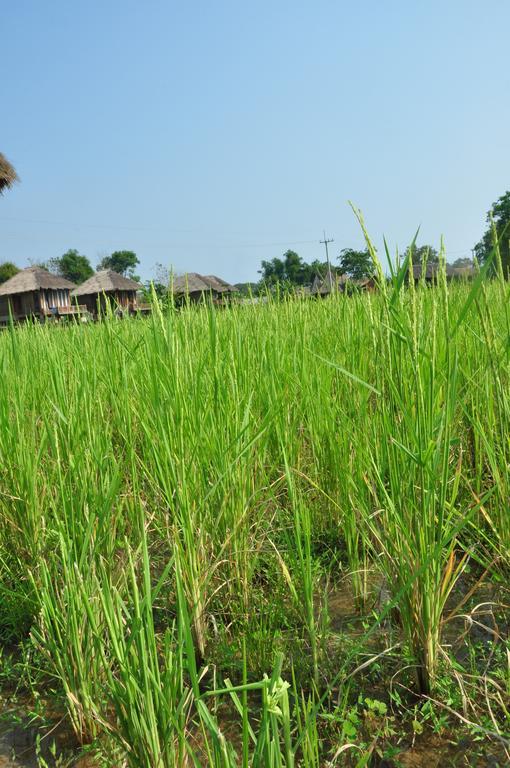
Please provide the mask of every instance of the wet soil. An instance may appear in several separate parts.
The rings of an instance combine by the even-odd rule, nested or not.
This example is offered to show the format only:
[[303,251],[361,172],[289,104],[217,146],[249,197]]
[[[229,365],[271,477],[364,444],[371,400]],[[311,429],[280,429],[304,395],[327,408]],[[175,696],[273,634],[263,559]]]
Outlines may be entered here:
[[[465,664],[474,645],[478,647],[475,671],[479,675],[486,671],[485,666],[495,644],[508,642],[510,635],[510,591],[506,585],[495,584],[480,577],[480,573],[472,572],[461,576],[447,603],[441,638],[442,647],[461,664]],[[488,738],[478,740],[459,724],[458,730],[440,735],[427,730],[419,736],[403,736],[407,726],[397,718],[394,726],[401,739],[399,753],[393,758],[379,758],[374,754],[368,765],[379,768],[448,768],[452,766],[467,766],[479,768],[502,768],[510,765],[510,757],[502,743]],[[380,614],[392,597],[384,579],[372,576],[369,581],[369,594],[364,610],[360,611],[349,578],[342,580],[329,591],[327,605],[331,635],[329,647],[331,652],[343,651],[345,639],[359,637],[375,624],[374,610]],[[398,619],[392,613],[374,628],[363,647],[379,651],[403,638]],[[386,682],[379,680],[368,690],[363,690],[363,694],[389,702]],[[389,746],[396,737],[382,740]]]
[[402,768],[460,768],[464,766],[472,768],[501,768],[508,765],[507,757],[501,749],[499,754],[490,754],[493,748],[490,744],[485,755],[480,753],[484,750],[467,739],[457,741],[435,734],[425,734],[416,740],[415,744],[402,752],[398,757],[398,762],[392,762],[381,763],[379,768],[392,768],[398,766]]
[[[72,732],[61,716],[51,715],[50,722],[41,725],[41,721],[30,718],[30,700],[11,702],[0,697],[0,768],[39,768],[38,753],[42,756],[48,767],[57,766],[64,768],[95,768],[94,758],[81,756]],[[486,581],[477,582],[478,575],[465,574],[459,581],[449,600],[445,614],[448,619],[444,625],[442,641],[461,663],[465,660],[470,644],[488,645],[496,638],[504,640],[510,636],[509,591]],[[480,768],[499,768],[510,764],[500,744],[475,742],[474,737],[454,738],[458,734],[441,735],[425,732],[417,737],[409,736],[401,746],[397,757],[391,758],[377,758],[375,753],[369,765],[378,768],[445,768],[452,766],[476,766]],[[373,611],[381,612],[391,597],[383,579],[371,574],[367,604],[362,612],[356,601],[350,579],[346,578],[329,589],[327,603],[329,622],[329,649],[333,654],[341,651],[346,637],[361,638],[374,623]],[[390,641],[389,625],[393,623],[391,643],[398,639],[400,630],[388,616],[367,639],[365,647],[383,649]],[[239,739],[239,725],[235,715],[227,711],[228,707],[222,706],[217,714],[224,731],[234,743]],[[384,683],[382,689],[366,691],[366,695],[385,699]],[[396,731],[403,737],[399,724],[395,722]]]
[[83,758],[79,758],[79,748],[73,732],[62,715],[53,717],[43,724],[39,719],[30,716],[30,699],[22,700],[17,697],[13,702],[0,698],[0,768],[39,768],[43,760],[49,768],[57,765],[63,768],[93,768],[93,764],[89,762],[82,762]]

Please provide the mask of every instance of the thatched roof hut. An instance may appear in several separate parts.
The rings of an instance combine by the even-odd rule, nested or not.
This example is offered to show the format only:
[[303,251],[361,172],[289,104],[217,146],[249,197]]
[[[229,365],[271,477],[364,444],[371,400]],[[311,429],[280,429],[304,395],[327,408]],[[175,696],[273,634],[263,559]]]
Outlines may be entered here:
[[173,277],[172,286],[173,293],[177,295],[182,294],[187,294],[192,295],[196,293],[207,292],[210,290],[210,286],[200,274],[192,272],[181,276]]
[[0,194],[11,187],[15,182],[19,180],[16,172],[14,168],[1,152],[0,154]]
[[104,270],[94,274],[84,282],[73,290],[73,296],[82,296],[94,293],[108,293],[118,291],[137,291],[141,289],[140,284],[133,280],[124,276],[113,270]]
[[51,289],[61,289],[71,291],[76,285],[64,278],[49,272],[41,267],[34,266],[21,270],[15,275],[5,282],[0,285],[0,296]]
[[313,282],[311,290],[311,295],[322,296],[326,296],[336,291],[337,292],[343,291],[346,285],[349,281],[348,277],[345,273],[340,275],[336,272],[328,271],[324,277],[316,276]]
[[193,272],[180,276],[174,278],[172,285],[173,292],[177,297],[188,296],[193,300],[198,300],[204,295],[212,295],[215,300],[226,298],[237,291],[236,287],[214,275],[208,275],[206,276]]
[[22,270],[0,285],[0,322],[8,322],[10,312],[15,319],[21,320],[33,317],[43,319],[48,316],[71,314],[71,301],[70,296],[71,290],[75,287],[73,283],[40,267],[31,267]]
[[232,293],[237,291],[235,286],[214,275],[208,275],[201,279],[203,279],[210,285],[211,289],[216,291],[219,293]]
[[85,305],[90,312],[94,314],[105,310],[108,302],[114,310],[116,308],[131,311],[136,309],[137,303],[136,294],[141,288],[140,284],[112,270],[104,270],[96,273],[72,291],[72,297]]
[[[427,262],[425,266],[425,272],[422,264],[412,264],[412,271],[414,282],[419,282],[421,279],[428,283],[436,282],[440,274],[440,264],[437,262]],[[456,279],[472,279],[476,274],[475,266],[457,267],[446,263],[446,274],[447,280]]]
[[437,278],[439,274],[439,264],[435,262],[427,262],[424,269],[422,263],[412,265],[412,272],[415,283],[416,282],[423,279],[428,282],[431,282]]

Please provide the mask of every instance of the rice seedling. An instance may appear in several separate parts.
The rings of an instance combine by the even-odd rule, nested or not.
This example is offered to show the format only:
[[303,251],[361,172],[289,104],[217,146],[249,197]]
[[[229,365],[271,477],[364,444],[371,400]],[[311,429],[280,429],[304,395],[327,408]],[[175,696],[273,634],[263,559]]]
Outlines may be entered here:
[[[479,582],[507,575],[510,532],[508,525],[510,402],[508,398],[510,325],[507,282],[488,279],[485,266],[474,284],[447,284],[444,268],[433,286],[408,280],[407,263],[392,265],[392,279],[386,280],[369,239],[380,282],[377,292],[314,301],[282,292],[258,304],[234,305],[218,310],[208,302],[155,308],[151,316],[120,321],[110,314],[94,325],[9,327],[0,336],[0,640],[25,648],[31,636],[40,668],[64,698],[69,722],[80,742],[90,742],[111,761],[113,753],[130,766],[304,766],[364,764],[383,740],[395,741],[380,712],[368,714],[364,701],[376,699],[372,689],[415,669],[415,692],[427,695],[458,682],[459,668],[442,664],[446,654],[455,662],[455,641],[444,654],[444,621]],[[509,708],[505,684],[497,687],[497,723]],[[508,661],[495,653],[490,663],[502,666],[495,680],[508,680]],[[347,714],[356,711],[360,721],[357,733]],[[328,591],[342,592],[340,601],[329,603]],[[397,714],[406,728],[405,701]]]

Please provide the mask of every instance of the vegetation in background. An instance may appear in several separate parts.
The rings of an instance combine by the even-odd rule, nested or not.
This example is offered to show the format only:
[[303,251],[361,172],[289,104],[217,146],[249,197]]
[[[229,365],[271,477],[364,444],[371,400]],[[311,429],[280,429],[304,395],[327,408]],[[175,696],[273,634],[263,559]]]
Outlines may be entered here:
[[371,255],[367,249],[362,251],[349,248],[344,248],[340,253],[338,258],[340,271],[343,274],[347,274],[352,280],[361,280],[370,277],[374,274],[374,264]]
[[474,265],[474,260],[468,257],[460,257],[451,262],[451,266],[455,268],[472,268]]
[[132,279],[137,280],[139,279],[135,272],[136,267],[141,263],[133,251],[125,250],[118,250],[120,251],[115,251],[110,255],[104,256],[97,266],[97,270],[112,270]]
[[244,282],[240,283],[236,283],[235,287],[241,297],[257,296],[259,292],[260,284],[256,282]]
[[285,286],[302,286],[309,285],[313,282],[314,278],[325,274],[328,267],[327,263],[316,260],[309,264],[302,259],[294,250],[288,250],[284,253],[282,258],[274,258],[269,261],[262,260],[259,272],[261,275],[261,285],[271,287],[276,285]]
[[474,247],[474,252],[477,259],[480,263],[485,263],[492,252],[494,245],[494,227],[497,235],[503,273],[507,279],[510,274],[510,191],[506,191],[491,207],[487,214],[487,228],[482,238]]
[[61,257],[57,257],[49,261],[46,266],[48,270],[78,285],[82,283],[95,273],[87,257],[81,254],[75,249],[68,249]]
[[434,264],[438,264],[439,260],[439,253],[432,245],[423,245],[419,246],[415,245],[407,248],[404,254],[404,258],[408,257],[413,264],[420,265],[425,261]]
[[11,262],[7,261],[0,264],[0,284],[5,282],[15,275],[20,271],[16,265]]

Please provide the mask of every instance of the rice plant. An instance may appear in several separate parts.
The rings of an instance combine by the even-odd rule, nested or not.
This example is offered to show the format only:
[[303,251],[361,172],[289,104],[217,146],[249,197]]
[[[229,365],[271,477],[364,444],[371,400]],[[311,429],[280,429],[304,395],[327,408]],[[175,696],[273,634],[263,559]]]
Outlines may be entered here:
[[[500,276],[490,281],[485,266],[473,284],[447,284],[444,264],[434,285],[409,281],[409,263],[393,264],[388,281],[368,239],[379,277],[377,292],[312,300],[282,292],[258,304],[155,306],[151,317],[121,320],[109,315],[93,326],[10,326],[0,336],[0,641],[10,648],[35,648],[38,675],[53,683],[77,740],[128,766],[314,766],[367,761],[390,732],[362,702],[373,699],[371,687],[403,676],[412,695],[433,696],[443,685],[460,685],[459,661],[451,636],[456,605],[465,603],[480,581],[504,582],[508,574],[510,534],[508,519],[510,429],[508,284]],[[509,663],[493,652],[495,702],[484,714],[496,721],[510,708],[502,679],[507,680]]]

